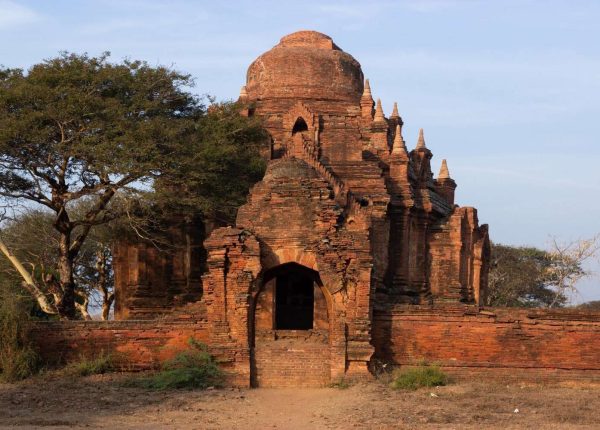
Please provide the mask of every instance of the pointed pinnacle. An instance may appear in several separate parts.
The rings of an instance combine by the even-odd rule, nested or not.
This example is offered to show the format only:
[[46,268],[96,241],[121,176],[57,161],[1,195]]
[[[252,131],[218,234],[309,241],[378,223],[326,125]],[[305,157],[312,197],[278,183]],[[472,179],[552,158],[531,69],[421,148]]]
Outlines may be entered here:
[[446,159],[443,159],[442,162],[440,170],[438,175],[438,179],[451,179],[449,171],[447,165]]
[[367,79],[365,79],[365,87],[363,91],[363,95],[362,95],[361,99],[365,100],[371,100],[372,103],[373,101],[373,97],[371,94],[371,84],[369,84],[369,80]]
[[245,84],[244,86],[241,87],[239,98],[244,98],[248,96]]
[[390,118],[399,118],[398,107],[397,109],[397,104],[398,103],[394,102],[392,114],[391,114]]
[[380,99],[377,100],[375,115],[374,118],[375,123],[376,122],[385,122],[385,119]]
[[426,148],[423,131],[422,127],[419,131],[418,141],[416,147],[417,149]]
[[396,129],[392,147],[392,154],[405,154],[406,152],[406,146],[401,134],[401,130],[399,125],[396,125]]
[[366,103],[367,104],[371,105],[372,109],[373,99],[371,92],[370,84],[368,79],[366,79],[365,82],[363,93],[361,97],[361,105]]

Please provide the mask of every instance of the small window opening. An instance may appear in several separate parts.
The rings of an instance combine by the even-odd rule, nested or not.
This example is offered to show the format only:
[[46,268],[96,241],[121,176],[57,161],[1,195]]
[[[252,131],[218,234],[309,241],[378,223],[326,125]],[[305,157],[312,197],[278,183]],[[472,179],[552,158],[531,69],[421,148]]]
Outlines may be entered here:
[[301,132],[308,131],[308,128],[307,124],[303,118],[299,117],[296,121],[292,130],[292,135],[296,134],[297,132]]

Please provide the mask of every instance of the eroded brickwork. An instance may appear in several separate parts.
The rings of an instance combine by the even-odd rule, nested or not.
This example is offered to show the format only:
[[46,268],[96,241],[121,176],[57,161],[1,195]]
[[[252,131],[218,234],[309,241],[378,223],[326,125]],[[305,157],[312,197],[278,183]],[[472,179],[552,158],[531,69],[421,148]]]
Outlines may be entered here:
[[[426,361],[438,363],[451,374],[468,378],[493,378],[540,381],[575,380],[600,382],[600,313],[560,310],[479,309],[475,306],[454,306],[432,307],[401,305],[386,311],[374,311],[372,335],[375,352],[372,365],[385,363],[408,366]],[[229,374],[229,384],[249,386],[248,371],[234,365],[236,354],[213,343],[205,308],[202,304],[187,305],[181,312],[154,321],[96,321],[39,322],[34,327],[33,335],[44,359],[51,363],[96,356],[101,353],[111,354],[119,367],[125,370],[155,369],[160,363],[186,348],[189,337],[208,343],[212,352]],[[329,383],[330,367],[329,346],[322,333],[306,332],[284,333],[276,339],[271,338],[258,345],[255,358],[257,363],[254,377],[261,380],[261,386],[321,386]]]
[[519,378],[560,379],[573,379],[600,380],[600,314],[573,310],[514,309],[480,309],[475,306],[449,307],[397,306],[393,309],[375,312],[373,324],[373,340],[376,347],[375,357],[382,361],[399,365],[413,365],[423,361],[433,362],[463,375],[471,370],[478,370],[481,375]]
[[[162,314],[180,303],[200,301],[207,324],[206,340],[221,360],[238,378],[238,384],[263,386],[307,384],[323,385],[343,376],[365,377],[374,351],[386,351],[388,341],[397,346],[396,321],[392,322],[388,338],[381,318],[401,306],[444,306],[442,313],[479,304],[485,295],[489,258],[488,226],[480,226],[475,208],[455,205],[456,182],[452,179],[445,159],[436,178],[431,169],[432,154],[421,129],[415,147],[409,150],[402,134],[403,122],[396,105],[388,118],[379,100],[375,103],[369,81],[364,79],[360,64],[327,36],[316,32],[302,31],[287,36],[251,64],[240,97],[243,115],[261,117],[271,139],[264,153],[269,163],[264,179],[252,188],[246,204],[239,210],[235,226],[215,229],[204,243],[205,260],[191,258],[189,249],[167,260],[143,246],[128,245],[117,249],[116,266],[119,303],[117,315],[126,319]],[[403,351],[410,350],[412,334],[403,340]],[[414,335],[427,340],[426,331],[415,331]],[[200,284],[197,267],[206,268]],[[190,240],[180,234],[174,241]],[[435,326],[432,333],[443,331],[442,326]],[[374,332],[374,312],[379,319]],[[303,323],[295,328],[294,319]]]
[[[487,228],[479,226],[475,209],[456,207],[454,200],[455,183],[450,177],[446,162],[438,178],[434,179],[430,164],[432,153],[426,146],[422,130],[415,149],[409,152],[402,136],[403,122],[395,108],[390,118],[385,117],[380,102],[374,103],[368,81],[363,85],[363,74],[358,62],[338,48],[327,36],[313,32],[298,32],[283,38],[279,44],[252,63],[239,100],[247,106],[244,114],[261,116],[271,137],[270,160],[265,178],[253,188],[247,204],[239,210],[236,226],[254,236],[260,247],[259,271],[254,291],[248,299],[252,311],[249,322],[250,353],[257,376],[256,384],[292,377],[287,371],[277,375],[262,367],[279,360],[260,358],[286,350],[277,336],[290,337],[277,327],[277,308],[272,281],[265,279],[271,271],[290,263],[308,268],[319,276],[315,291],[323,292],[327,305],[327,326],[312,328],[329,347],[316,349],[313,337],[306,350],[321,351],[323,363],[329,363],[329,378],[364,374],[372,354],[371,326],[373,309],[390,307],[397,303],[430,304],[435,302],[478,303],[486,283],[488,249]],[[223,276],[208,270],[205,281]]]
[[176,307],[199,300],[202,294],[201,276],[205,268],[205,250],[202,243],[207,233],[205,223],[200,220],[179,220],[170,221],[165,227],[166,232],[158,245],[144,240],[130,240],[119,242],[113,247],[113,263],[115,275],[115,319],[152,319],[171,312]]
[[[216,230],[207,242],[209,258],[209,272],[204,276],[206,302],[211,323],[226,314],[210,298],[213,290],[225,295],[246,275],[249,281],[239,291],[239,302],[245,301],[248,307],[245,311],[251,320],[244,339],[250,342],[251,353],[257,352],[253,365],[257,367],[257,384],[261,386],[261,376],[269,373],[268,369],[260,369],[261,364],[270,362],[260,358],[267,355],[268,345],[274,347],[273,352],[286,350],[275,341],[282,337],[290,339],[291,333],[279,330],[273,323],[273,294],[269,289],[270,274],[275,270],[285,273],[285,265],[294,264],[310,270],[318,277],[313,281],[315,292],[314,320],[311,331],[315,334],[306,346],[315,353],[320,352],[328,377],[320,382],[322,386],[332,378],[343,376],[349,368],[366,371],[366,365],[373,351],[370,341],[371,286],[370,277],[372,258],[370,253],[368,231],[365,227],[369,215],[359,206],[351,205],[346,214],[338,202],[329,182],[301,158],[287,157],[270,162],[264,180],[253,188],[248,203],[240,209],[237,223],[245,230],[227,228]],[[245,268],[247,275],[241,274],[236,270],[238,258],[254,271]],[[244,252],[240,255],[231,253],[232,249],[242,249],[235,243],[243,239]],[[300,360],[295,365],[299,371],[311,360]],[[317,336],[326,346],[314,348]],[[351,223],[340,225],[340,221],[347,217],[352,219]],[[240,315],[240,321],[248,327],[248,320]],[[279,377],[271,375],[265,381],[271,381]],[[229,269],[224,271],[226,255]],[[213,264],[214,259],[219,259],[220,265]],[[280,360],[287,361],[284,354]]]
[[124,370],[141,370],[156,369],[163,361],[173,357],[177,352],[188,349],[188,339],[193,338],[201,342],[208,342],[208,329],[205,310],[197,303],[193,311],[181,316],[171,315],[168,320],[85,321],[39,322],[33,326],[32,336],[45,363],[50,365],[80,360],[84,357],[90,359],[97,357],[101,354],[110,355],[116,366]]

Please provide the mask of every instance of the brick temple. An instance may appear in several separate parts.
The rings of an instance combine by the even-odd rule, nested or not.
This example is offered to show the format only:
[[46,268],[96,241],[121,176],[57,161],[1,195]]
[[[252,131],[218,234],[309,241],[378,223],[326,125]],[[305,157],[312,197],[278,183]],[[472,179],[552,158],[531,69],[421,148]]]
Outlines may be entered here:
[[444,159],[436,178],[431,169],[432,154],[421,129],[413,149],[403,138],[403,121],[396,106],[387,117],[379,100],[375,103],[368,80],[364,79],[360,64],[325,35],[314,31],[300,31],[283,37],[277,45],[256,59],[249,67],[240,98],[244,115],[261,117],[270,138],[264,154],[269,160],[264,178],[252,188],[246,204],[239,209],[235,226],[213,228],[203,244],[204,232],[194,226],[174,230],[173,240],[185,246],[172,255],[162,254],[146,244],[121,244],[115,249],[116,319],[148,319],[163,315],[186,314],[207,324],[206,341],[219,356],[225,356],[241,381],[251,381],[256,385],[319,385],[346,375],[365,375],[375,351],[391,347],[383,337],[373,335],[374,314],[412,306],[450,309],[479,304],[485,294],[489,257],[488,226],[479,224],[476,209],[455,204],[455,184]]
[[115,365],[130,370],[156,369],[159,364],[187,347],[189,337],[206,343],[235,386],[322,386],[346,377],[365,377],[381,363],[405,367],[429,360],[457,377],[549,381],[600,381],[600,313],[571,308],[551,309],[483,308],[489,260],[487,226],[478,226],[476,209],[457,206],[454,201],[455,184],[444,161],[436,179],[429,166],[432,156],[420,131],[415,147],[409,151],[402,135],[403,122],[395,108],[388,118],[375,100],[358,62],[321,33],[303,31],[284,37],[279,44],[251,63],[240,97],[244,115],[261,117],[270,136],[264,150],[268,165],[265,177],[251,189],[247,203],[239,209],[236,226],[220,227],[203,220],[170,220],[171,252],[160,252],[149,244],[121,242],[114,253],[116,299],[114,321],[48,321],[35,323],[33,336],[46,363],[110,353],[115,359]]

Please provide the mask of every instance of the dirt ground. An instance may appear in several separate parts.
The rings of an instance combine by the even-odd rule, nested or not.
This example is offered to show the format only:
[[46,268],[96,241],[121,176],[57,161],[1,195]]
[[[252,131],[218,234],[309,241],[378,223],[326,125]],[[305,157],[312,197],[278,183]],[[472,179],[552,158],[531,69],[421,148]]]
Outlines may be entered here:
[[138,388],[126,388],[122,383],[128,375],[111,374],[79,378],[68,378],[48,375],[17,384],[0,384],[0,428],[28,428],[189,429],[470,429],[492,428],[513,429],[600,429],[600,387],[588,385],[553,386],[492,383],[458,382],[449,386],[411,392],[395,391],[380,382],[363,383],[346,388],[300,389],[220,389],[204,391],[177,391],[153,392]]

